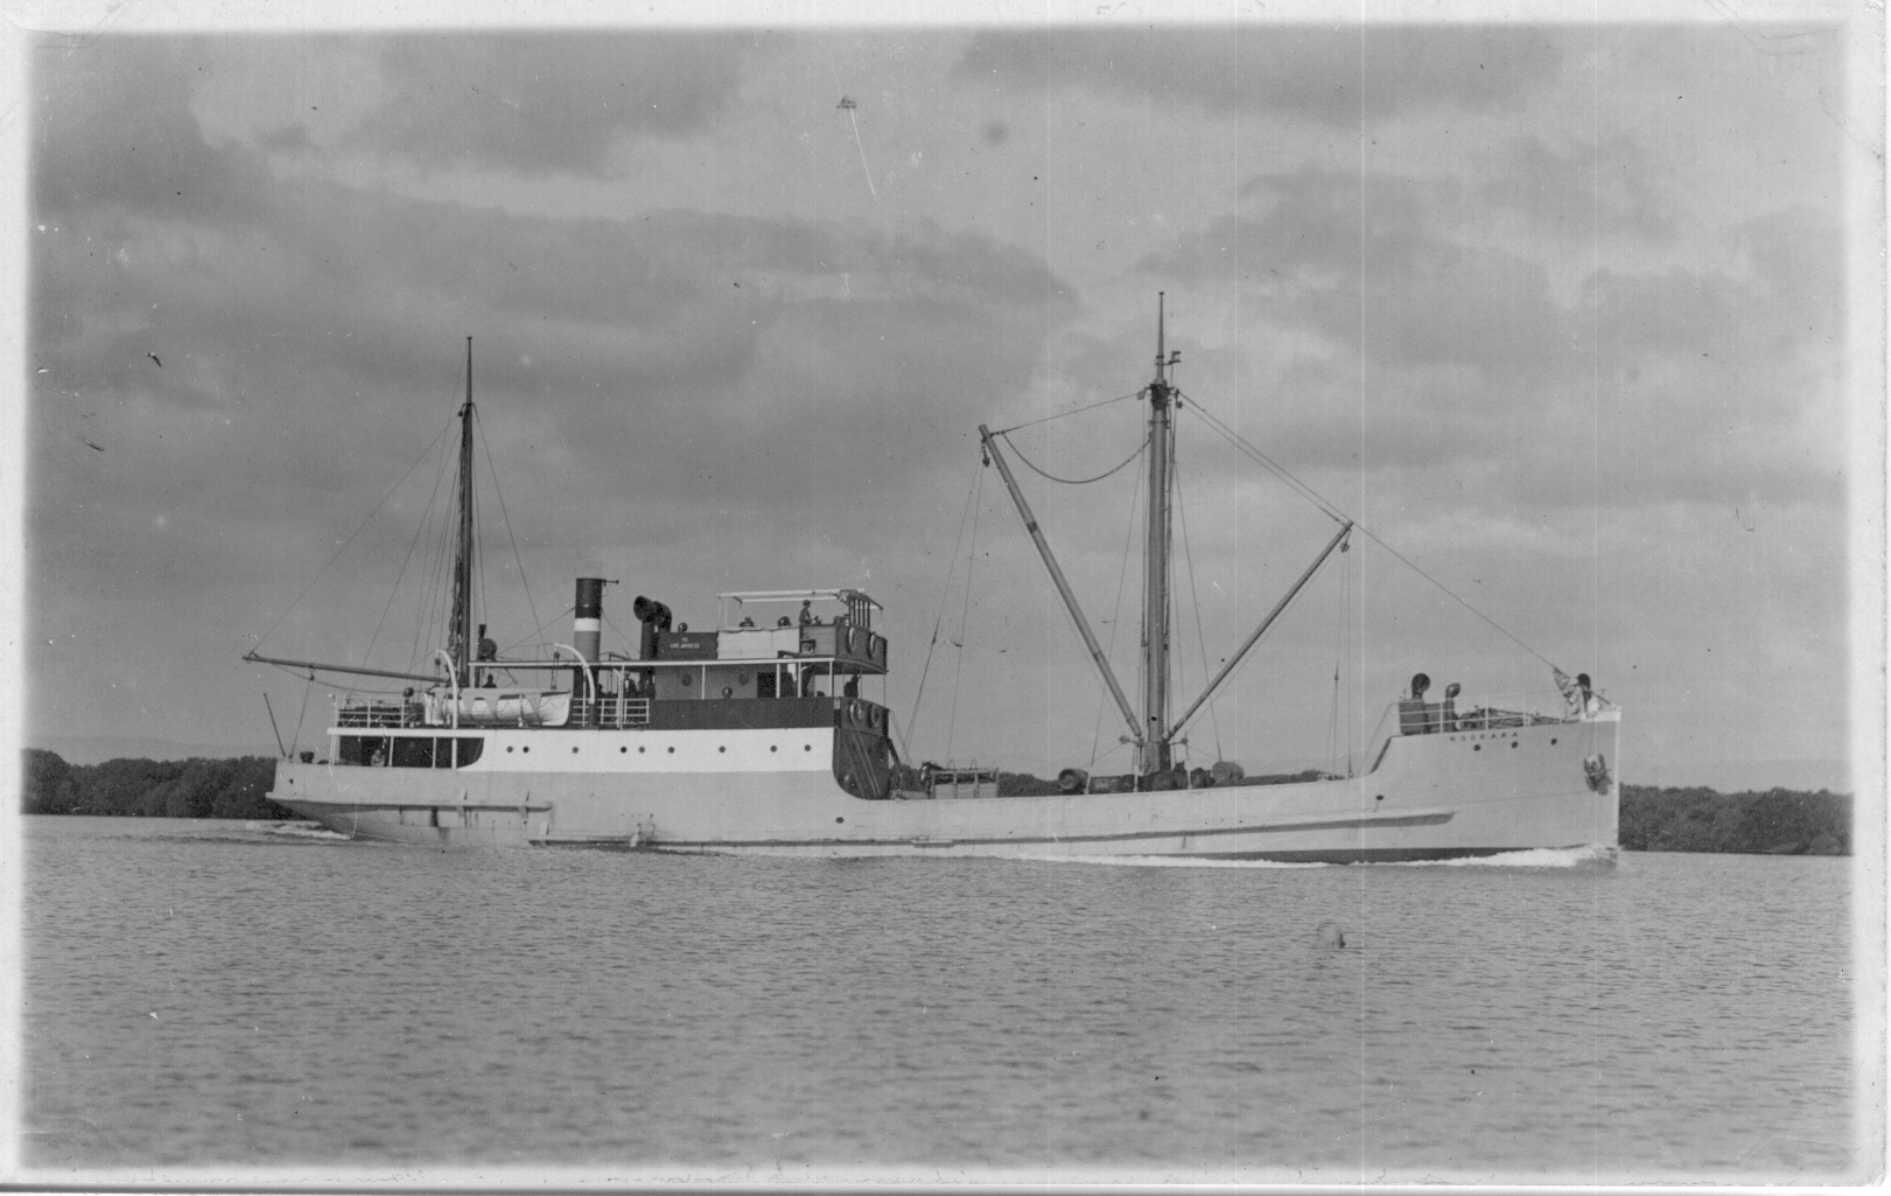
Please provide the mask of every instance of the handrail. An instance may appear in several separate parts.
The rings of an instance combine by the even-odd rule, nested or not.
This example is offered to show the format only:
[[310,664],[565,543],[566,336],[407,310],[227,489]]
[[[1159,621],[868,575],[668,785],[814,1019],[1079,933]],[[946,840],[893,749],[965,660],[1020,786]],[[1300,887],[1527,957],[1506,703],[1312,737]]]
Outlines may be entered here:
[[[586,663],[590,670],[608,675],[632,671],[659,669],[700,669],[706,667],[727,667],[784,664],[791,662],[797,665],[852,662],[869,658],[863,654],[857,657],[841,655],[807,655],[795,654],[790,656],[757,656],[698,658],[661,658],[646,660],[603,660]],[[533,670],[570,670],[573,666],[570,660],[519,661],[474,662],[490,668],[514,672]],[[442,679],[411,674],[393,674],[400,677],[439,683]]]

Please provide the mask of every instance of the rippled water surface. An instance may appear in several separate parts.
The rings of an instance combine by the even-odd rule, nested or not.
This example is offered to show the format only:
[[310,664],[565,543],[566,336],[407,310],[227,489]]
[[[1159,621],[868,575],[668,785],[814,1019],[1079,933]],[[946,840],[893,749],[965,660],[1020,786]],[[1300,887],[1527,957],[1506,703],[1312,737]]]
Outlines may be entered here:
[[1848,860],[1627,854],[1615,868],[1547,854],[1497,864],[1357,867],[1179,866],[925,859],[817,862],[546,852],[447,852],[343,842],[258,824],[38,817],[26,820],[23,1164],[47,1180],[106,1173],[156,1179],[252,1172],[368,1178],[704,1175],[730,1182],[851,1175],[1223,1178],[1338,1182],[1546,1177],[1578,1182],[1843,1178],[1861,1173],[1851,993]]

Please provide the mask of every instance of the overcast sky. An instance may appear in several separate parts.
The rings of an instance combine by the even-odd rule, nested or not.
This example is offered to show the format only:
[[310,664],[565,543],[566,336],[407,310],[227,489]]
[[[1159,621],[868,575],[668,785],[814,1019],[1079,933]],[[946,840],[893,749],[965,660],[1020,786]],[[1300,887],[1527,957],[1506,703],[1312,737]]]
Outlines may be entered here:
[[[976,425],[1013,426],[1135,391],[1150,378],[1159,290],[1181,366],[1178,646],[1184,702],[1320,549],[1333,524],[1210,430],[1213,415],[1487,617],[1476,617],[1367,537],[1320,575],[1190,736],[1191,759],[1317,765],[1365,738],[1412,671],[1461,682],[1472,704],[1583,669],[1625,710],[1622,774],[1629,782],[1846,786],[1859,697],[1878,694],[1879,625],[1853,613],[1882,570],[1881,225],[1882,124],[1872,106],[1878,25],[1846,25],[1849,7],[1730,5],[1678,10],[1676,22],[1404,25],[1385,20],[1226,24],[1075,24],[293,33],[52,30],[11,42],[24,90],[23,449],[25,741],[144,740],[268,750],[267,692],[285,738],[318,736],[331,688],[240,661],[243,651],[404,666],[427,619],[391,589],[430,568],[433,446],[459,403],[466,335],[499,498],[481,513],[494,637],[514,651],[568,636],[572,576],[607,576],[608,642],[633,631],[630,598],[650,593],[705,627],[719,590],[859,585],[884,602],[897,675],[886,691],[914,754],[1044,771],[1073,763],[1124,766],[1118,724],[992,470],[980,470]],[[1136,464],[1092,487],[1055,486],[1020,466],[1043,523],[1134,693]],[[1014,445],[1050,473],[1087,478],[1132,454],[1144,414],[1128,401],[1014,433]]]

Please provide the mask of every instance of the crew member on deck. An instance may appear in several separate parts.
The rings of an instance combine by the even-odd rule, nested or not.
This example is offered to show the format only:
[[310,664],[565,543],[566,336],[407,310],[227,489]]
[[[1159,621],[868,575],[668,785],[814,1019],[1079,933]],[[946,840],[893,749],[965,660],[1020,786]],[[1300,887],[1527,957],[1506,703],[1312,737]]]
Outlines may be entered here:
[[1592,688],[1591,679],[1587,673],[1578,674],[1576,681],[1581,698],[1581,711],[1584,717],[1592,718],[1598,715],[1609,705],[1608,700]]
[[[478,662],[492,662],[497,660],[497,644],[486,635],[487,626],[483,624],[479,628],[477,658]],[[496,687],[496,682],[491,669],[482,670],[484,676],[483,687]]]
[[1448,684],[1445,690],[1442,711],[1442,729],[1447,732],[1457,730],[1457,720],[1455,702],[1462,689],[1459,683],[1453,682]]
[[804,600],[799,615],[799,624],[804,627],[811,625],[816,621],[811,610],[811,600]]
[[1409,695],[1399,701],[1400,724],[1401,734],[1413,735],[1429,733],[1438,730],[1436,710],[1423,699],[1430,686],[1430,678],[1423,672],[1414,675],[1411,681]]
[[1573,682],[1559,669],[1553,669],[1553,678],[1566,703],[1566,716],[1572,718],[1594,718],[1611,705],[1608,699],[1592,688],[1591,679],[1587,673],[1579,673]]

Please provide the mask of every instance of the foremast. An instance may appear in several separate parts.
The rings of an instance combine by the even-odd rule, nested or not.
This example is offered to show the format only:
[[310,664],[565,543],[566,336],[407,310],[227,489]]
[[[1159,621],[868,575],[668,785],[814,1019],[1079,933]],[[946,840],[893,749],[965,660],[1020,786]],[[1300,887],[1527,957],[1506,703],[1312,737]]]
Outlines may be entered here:
[[456,497],[458,527],[449,633],[449,649],[454,675],[460,687],[471,685],[471,660],[473,648],[474,507],[473,494],[473,422],[474,418],[472,352],[472,336],[467,336],[466,341],[465,398],[460,412],[461,436]]
[[[459,414],[461,429],[456,487],[457,537],[449,618],[447,655],[451,660],[452,681],[460,687],[470,686],[474,644],[474,622],[475,530],[473,484],[473,441],[475,413],[472,374],[472,336],[466,337],[465,395]],[[252,648],[242,655],[246,661],[310,670],[311,680],[314,670],[413,681],[431,684],[441,682],[439,675],[413,671],[377,669],[348,664],[261,655]]]

